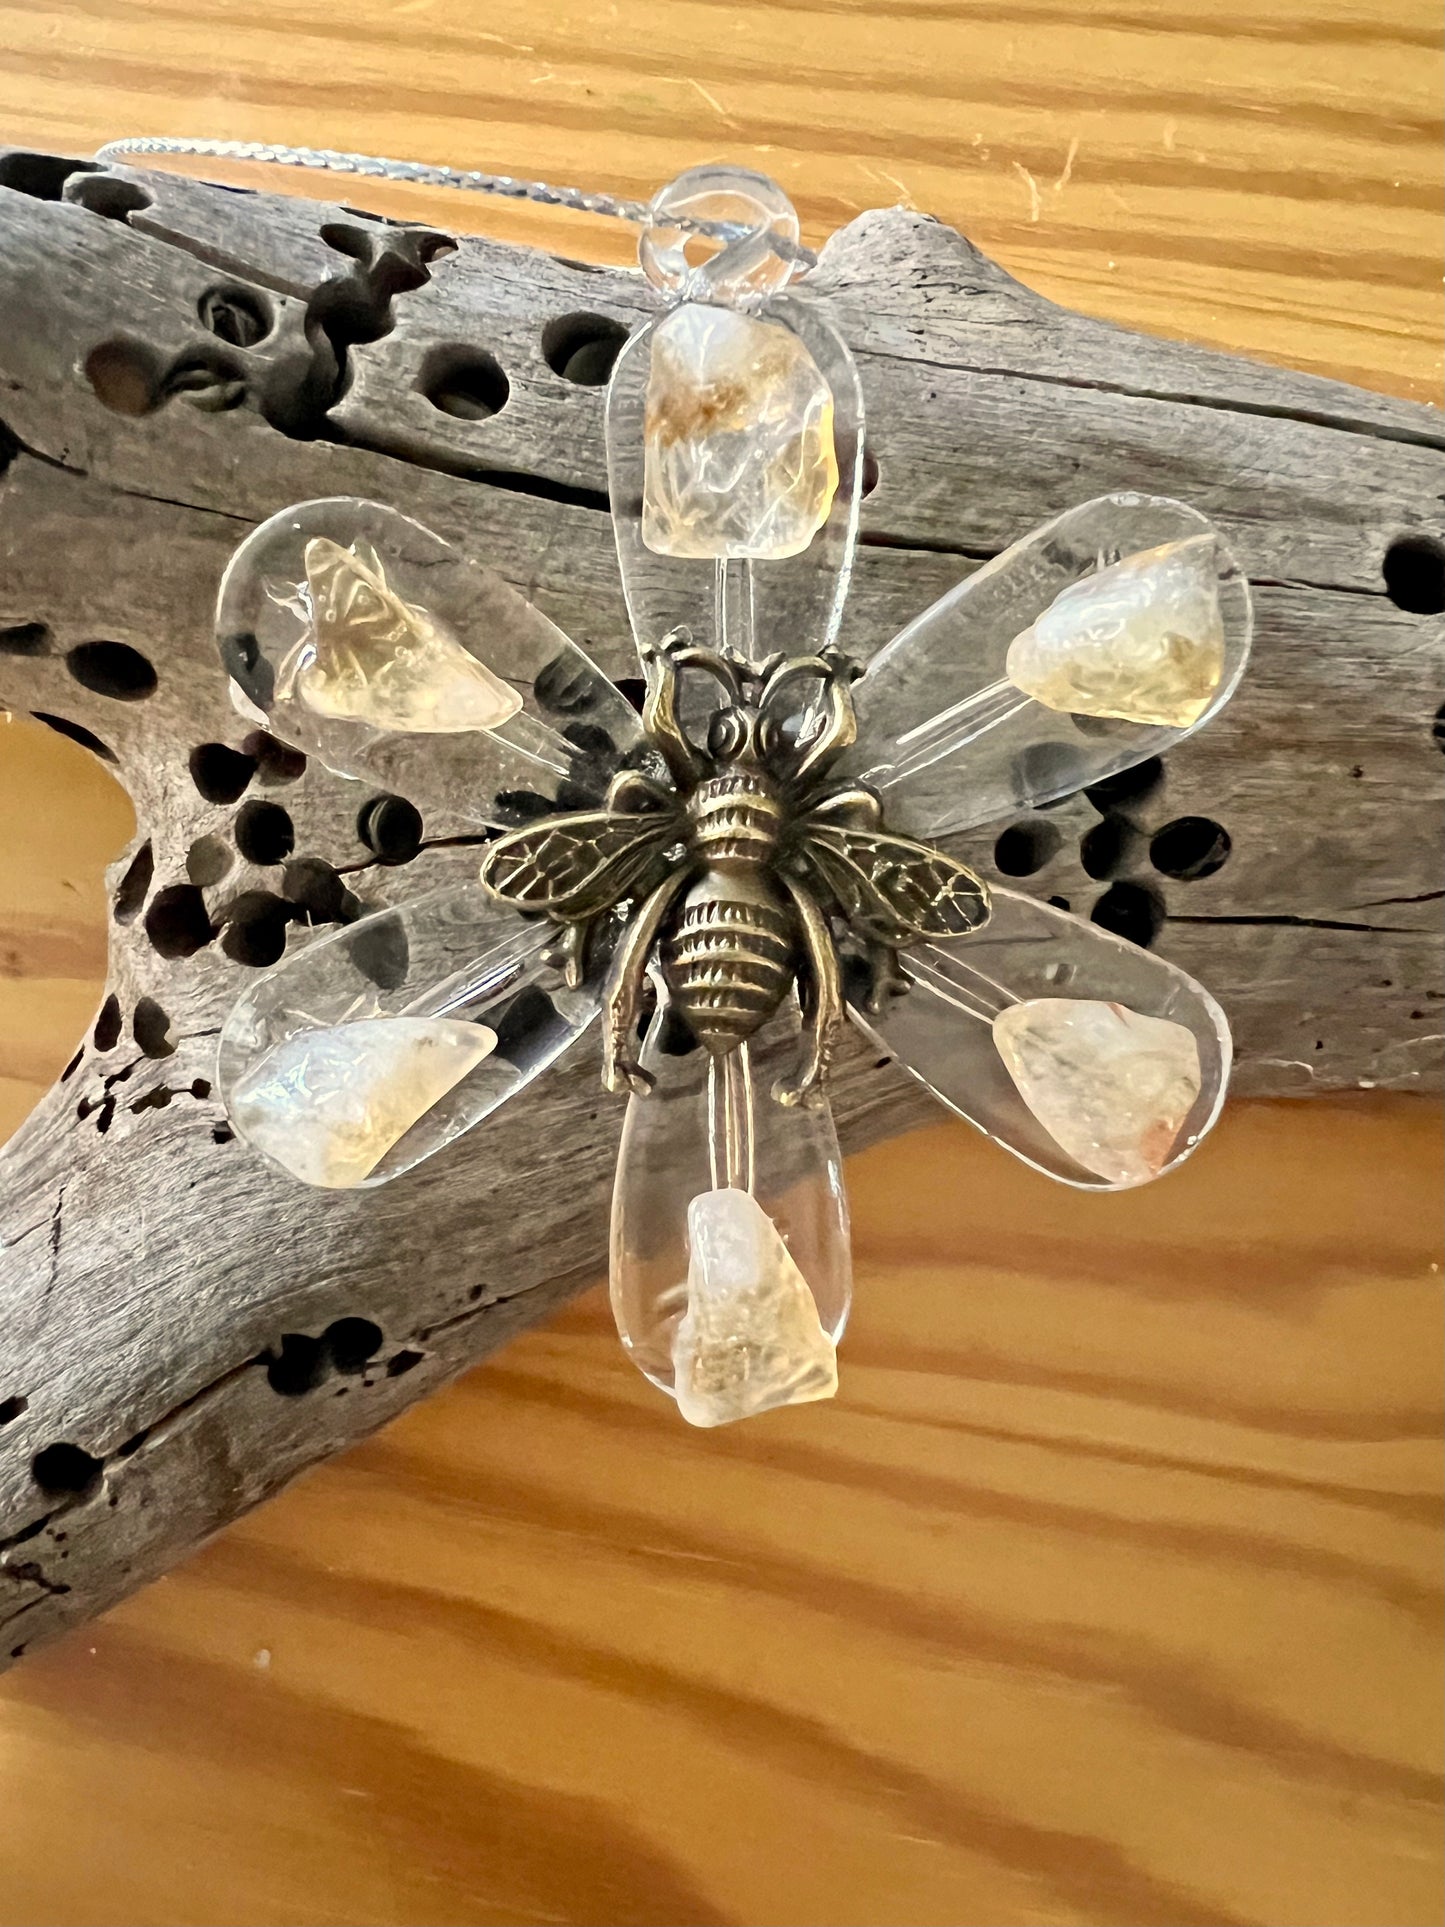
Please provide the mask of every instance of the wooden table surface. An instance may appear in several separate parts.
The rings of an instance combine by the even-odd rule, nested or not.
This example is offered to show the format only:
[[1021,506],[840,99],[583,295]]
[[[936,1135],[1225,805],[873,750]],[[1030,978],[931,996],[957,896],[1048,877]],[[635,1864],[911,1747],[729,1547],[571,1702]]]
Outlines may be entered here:
[[[1440,1920],[1439,1124],[1423,1103],[1365,1099],[1236,1107],[1195,1162],[1157,1190],[1110,1200],[1062,1193],[947,1124],[853,1163],[860,1289],[840,1400],[710,1436],[688,1432],[622,1361],[597,1294],[341,1462],[312,1475],[168,1580],[0,1684],[0,1927],[715,1923],[1399,1927]],[[688,163],[727,155],[778,175],[817,237],[864,206],[905,198],[961,226],[1026,281],[1074,307],[1430,400],[1439,383],[1439,18],[1427,0],[1098,0],[349,0],[0,0],[0,137],[82,153],[118,132],[185,132],[393,152],[643,194]],[[128,835],[128,805],[86,754],[24,722],[0,723],[0,1134],[14,1126],[68,1056],[93,1011],[103,968],[102,864]],[[618,259],[628,242],[598,222],[396,190],[390,208]]]

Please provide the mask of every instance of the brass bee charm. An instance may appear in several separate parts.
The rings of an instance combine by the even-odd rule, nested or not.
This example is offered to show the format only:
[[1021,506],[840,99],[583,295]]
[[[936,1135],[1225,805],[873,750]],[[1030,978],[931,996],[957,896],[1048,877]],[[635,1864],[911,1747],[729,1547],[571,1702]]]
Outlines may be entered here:
[[498,899],[525,913],[542,913],[562,927],[568,981],[583,980],[592,933],[621,905],[628,911],[610,963],[605,996],[604,1082],[612,1091],[646,1091],[651,1081],[637,1060],[637,1024],[651,964],[659,965],[675,1012],[709,1053],[721,1058],[761,1028],[796,982],[805,1017],[802,1055],[796,1071],[773,1087],[778,1102],[796,1105],[821,1085],[844,1013],[839,942],[850,937],[868,953],[876,993],[902,983],[894,955],[901,944],[974,931],[989,917],[987,887],[970,870],[928,845],[886,831],[877,794],[857,784],[829,785],[826,774],[857,736],[850,684],[858,672],[835,652],[751,662],[673,638],[645,656],[644,731],[672,779],[669,785],[631,769],[617,773],[602,809],[555,815],[501,837],[484,856],[481,879]]

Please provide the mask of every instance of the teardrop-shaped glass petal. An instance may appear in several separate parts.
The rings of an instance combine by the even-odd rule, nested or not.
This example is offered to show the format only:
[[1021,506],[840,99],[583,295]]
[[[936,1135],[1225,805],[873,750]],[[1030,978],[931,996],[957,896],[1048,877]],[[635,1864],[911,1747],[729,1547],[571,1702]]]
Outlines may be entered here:
[[773,1077],[791,1068],[800,1037],[796,1005],[790,1005],[749,1045],[713,1060],[665,1008],[650,1024],[641,1063],[657,1082],[649,1095],[630,1098],[620,1151],[612,1214],[611,1297],[618,1328],[629,1355],[650,1380],[676,1397],[690,1422],[713,1425],[781,1405],[830,1395],[836,1384],[831,1355],[846,1321],[852,1291],[847,1212],[836,1133],[827,1107],[783,1107],[770,1095]]
[[562,1053],[597,1013],[595,988],[566,989],[544,959],[551,927],[516,917],[474,881],[448,884],[316,939],[258,977],[238,1000],[222,1032],[219,1056],[220,1092],[237,1133],[296,1179],[333,1188],[383,1183],[435,1152],[498,1108]]
[[927,610],[876,656],[854,691],[860,738],[841,768],[880,791],[891,826],[930,839],[1055,800],[1161,753],[1216,712],[1233,692],[1247,660],[1252,624],[1249,585],[1216,529],[1197,511],[1163,498],[1117,494],[1071,509],[986,564]]
[[911,987],[876,1013],[851,1009],[859,1027],[947,1105],[1024,1161],[1066,1183],[1089,1189],[1125,1189],[1172,1169],[1200,1142],[1218,1116],[1228,1082],[1232,1048],[1224,1013],[1205,989],[1169,961],[1051,906],[994,886],[990,922],[965,937],[918,945],[900,958]]
[[806,296],[774,296],[757,316],[685,302],[633,334],[614,367],[608,395],[607,438],[611,499],[621,573],[635,639],[644,650],[683,626],[698,645],[731,648],[757,661],[776,650],[784,637],[792,653],[811,653],[836,638],[856,546],[863,443],[862,401],[856,368],[842,339]]
[[222,580],[217,609],[217,640],[239,709],[339,773],[378,782],[423,808],[480,823],[515,825],[568,787],[567,808],[600,799],[621,758],[642,741],[637,713],[588,656],[510,586],[420,524],[384,504],[343,496],[293,505],[261,524],[237,549]]

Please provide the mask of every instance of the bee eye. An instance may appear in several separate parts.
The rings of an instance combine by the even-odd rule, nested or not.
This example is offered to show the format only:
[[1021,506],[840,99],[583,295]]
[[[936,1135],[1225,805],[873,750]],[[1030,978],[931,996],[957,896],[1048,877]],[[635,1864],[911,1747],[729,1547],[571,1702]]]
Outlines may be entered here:
[[760,723],[757,733],[757,745],[760,756],[766,759],[784,745],[786,738],[775,719],[766,717]]
[[710,723],[707,744],[709,754],[715,758],[724,759],[736,756],[743,747],[746,734],[745,720],[741,713],[731,708],[717,712]]

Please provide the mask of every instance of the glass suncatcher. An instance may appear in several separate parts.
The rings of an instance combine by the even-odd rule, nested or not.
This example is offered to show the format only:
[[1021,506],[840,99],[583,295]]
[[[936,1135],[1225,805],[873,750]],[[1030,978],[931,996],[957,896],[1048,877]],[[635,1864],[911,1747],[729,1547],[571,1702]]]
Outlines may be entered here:
[[[658,194],[640,249],[661,310],[626,342],[609,383],[606,436],[617,553],[646,693],[640,714],[578,646],[498,577],[391,506],[343,497],[284,509],[241,544],[220,588],[218,642],[240,706],[322,763],[493,831],[475,880],[444,885],[318,938],[260,978],[235,1007],[220,1042],[221,1090],[239,1136],[298,1180],[334,1189],[380,1184],[408,1170],[513,1099],[601,1014],[605,1083],[629,1097],[611,1221],[611,1300],[628,1354],[694,1424],[708,1426],[832,1394],[851,1291],[847,1206],[825,1079],[841,1025],[850,1021],[958,1114],[1050,1178],[1095,1191],[1136,1186],[1177,1166],[1214,1123],[1226,1089],[1231,1043],[1220,1007],[1179,968],[1075,916],[978,879],[935,840],[1099,782],[1181,739],[1227,701],[1245,665],[1251,623],[1248,585],[1215,529],[1184,504],[1128,493],[1087,502],[1027,536],[928,608],[863,668],[836,645],[856,542],[863,459],[863,401],[853,360],[822,306],[799,291],[798,219],[776,184],[753,174],[702,168]],[[725,238],[700,264],[690,259],[698,232]]]

